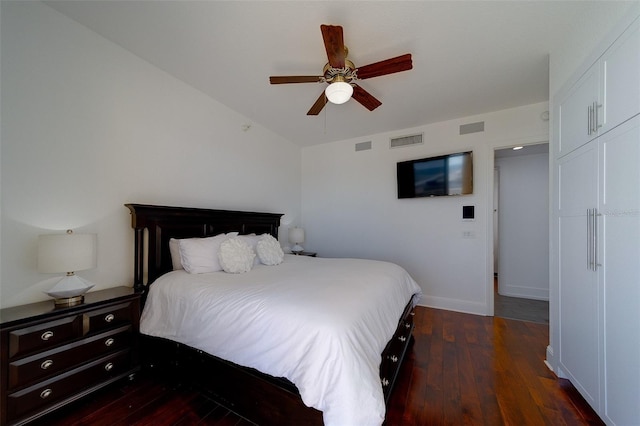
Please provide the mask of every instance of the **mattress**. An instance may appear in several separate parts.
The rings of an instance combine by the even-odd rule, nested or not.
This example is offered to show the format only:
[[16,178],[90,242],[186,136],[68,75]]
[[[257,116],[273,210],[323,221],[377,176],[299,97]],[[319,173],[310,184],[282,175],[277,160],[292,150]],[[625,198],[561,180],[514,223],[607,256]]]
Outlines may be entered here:
[[382,425],[385,415],[385,405],[379,373],[382,352],[395,330],[404,308],[410,302],[416,304],[420,296],[420,288],[403,268],[388,262],[358,259],[333,259],[286,255],[283,263],[275,266],[257,265],[249,272],[238,274],[219,272],[203,274],[189,274],[181,270],[168,273],[157,279],[151,286],[141,319],[140,330],[143,334],[172,340],[246,367],[250,367],[275,377],[284,377],[296,385],[305,404],[322,411],[325,425]]

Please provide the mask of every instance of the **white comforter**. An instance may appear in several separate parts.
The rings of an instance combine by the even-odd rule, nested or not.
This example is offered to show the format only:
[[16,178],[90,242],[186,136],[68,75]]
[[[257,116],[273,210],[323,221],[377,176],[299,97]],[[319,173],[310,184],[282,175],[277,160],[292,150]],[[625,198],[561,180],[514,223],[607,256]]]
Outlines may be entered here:
[[194,275],[181,271],[174,271],[159,278],[152,286],[142,315],[140,327],[142,333],[179,342],[243,366],[252,367],[276,377],[285,377],[296,385],[305,404],[322,411],[325,425],[380,425],[384,421],[385,407],[379,372],[381,353],[393,334],[405,306],[411,300],[416,303],[421,289],[403,268],[391,263],[356,259],[329,259],[286,255],[283,263],[276,266],[258,265],[245,274],[230,274],[223,272]]

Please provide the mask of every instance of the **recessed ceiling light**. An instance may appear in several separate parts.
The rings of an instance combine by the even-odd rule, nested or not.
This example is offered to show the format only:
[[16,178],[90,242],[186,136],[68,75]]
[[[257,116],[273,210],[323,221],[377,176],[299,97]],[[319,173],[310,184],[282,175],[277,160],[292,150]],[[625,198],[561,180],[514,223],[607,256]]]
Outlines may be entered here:
[[518,150],[523,149],[523,146],[518,146],[511,148],[515,151]]

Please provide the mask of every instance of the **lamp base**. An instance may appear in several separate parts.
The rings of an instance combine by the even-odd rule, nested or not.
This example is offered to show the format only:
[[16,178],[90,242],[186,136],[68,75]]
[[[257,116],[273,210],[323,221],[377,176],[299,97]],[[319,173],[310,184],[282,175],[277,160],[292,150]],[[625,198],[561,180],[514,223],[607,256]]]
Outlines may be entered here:
[[292,252],[300,252],[304,251],[304,248],[298,244],[295,244],[291,249]]
[[69,307],[78,305],[84,303],[84,295],[80,295],[78,296],[68,297],[62,298],[58,298],[54,299],[54,304],[56,308]]
[[76,275],[72,274],[61,278],[53,288],[44,293],[57,300],[64,300],[73,299],[84,294],[94,286],[94,284]]

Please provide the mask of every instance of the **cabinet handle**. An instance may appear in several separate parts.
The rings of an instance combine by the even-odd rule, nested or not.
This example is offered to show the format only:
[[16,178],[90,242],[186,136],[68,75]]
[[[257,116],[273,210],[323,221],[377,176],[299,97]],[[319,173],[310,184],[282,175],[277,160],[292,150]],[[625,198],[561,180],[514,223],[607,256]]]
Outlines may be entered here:
[[597,218],[598,214],[597,212],[597,208],[594,208],[592,214],[593,227],[592,234],[592,243],[593,247],[592,251],[593,255],[592,262],[593,260],[593,271],[597,271],[598,263],[598,233]]
[[50,388],[46,388],[48,389],[43,390],[40,394],[41,399],[45,399],[49,397],[53,392]]
[[112,314],[109,314],[105,316],[104,320],[109,323],[113,321],[115,318],[116,317]]
[[111,363],[107,363],[104,367],[105,371],[107,371],[107,372],[113,369],[114,366],[113,363],[109,362]]
[[41,336],[41,340],[46,341],[47,341],[54,336],[54,333],[51,331],[45,331]]
[[411,324],[409,323],[405,323],[405,328],[407,328],[407,329],[411,328]]
[[600,266],[597,261],[598,242],[597,233],[597,215],[598,217],[597,208],[587,209],[587,269],[593,271],[597,271],[597,267]]
[[113,345],[115,342],[116,341],[112,338],[108,338],[104,343],[105,343],[105,346],[109,347]]
[[382,385],[385,387],[389,386],[390,383],[388,379],[384,378],[382,378],[381,381]]
[[394,355],[393,354],[390,358],[390,360],[394,363],[398,362],[398,357]]
[[44,370],[48,369],[49,368],[53,365],[53,361],[49,359],[44,361],[41,364],[41,369]]
[[406,341],[406,337],[402,336],[398,337],[398,338],[401,342],[405,342]]
[[602,106],[604,105],[600,104],[600,105],[596,102],[594,102],[593,110],[594,112],[594,132],[597,132],[598,129],[602,127],[602,126],[599,122],[599,118],[598,109],[603,107]]

